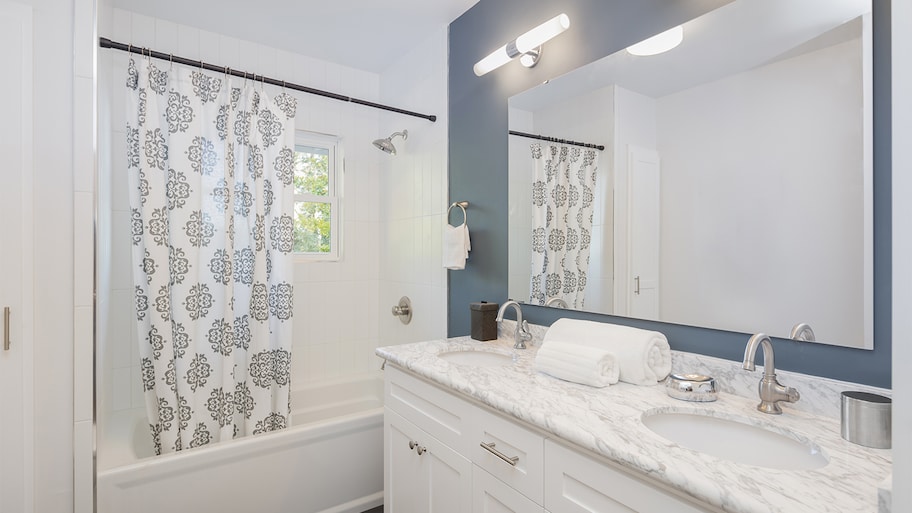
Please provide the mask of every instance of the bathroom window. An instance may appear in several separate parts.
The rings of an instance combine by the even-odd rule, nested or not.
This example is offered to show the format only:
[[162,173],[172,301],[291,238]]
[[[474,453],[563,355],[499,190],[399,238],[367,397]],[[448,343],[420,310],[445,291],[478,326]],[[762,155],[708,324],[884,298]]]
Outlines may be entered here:
[[294,200],[294,253],[300,258],[306,260],[338,260],[340,256],[341,227],[339,197],[341,196],[341,158],[339,154],[339,139],[334,137],[298,131],[296,135],[295,151]]

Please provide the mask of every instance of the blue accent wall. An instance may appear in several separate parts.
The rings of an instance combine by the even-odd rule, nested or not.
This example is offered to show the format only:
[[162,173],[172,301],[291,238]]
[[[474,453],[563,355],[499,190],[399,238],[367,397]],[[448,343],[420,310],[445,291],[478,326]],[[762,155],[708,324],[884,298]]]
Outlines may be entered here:
[[[473,248],[465,270],[448,272],[448,336],[468,335],[470,328],[469,303],[483,300],[501,303],[507,299],[508,261],[508,182],[508,97],[726,4],[727,0],[558,0],[482,0],[450,25],[449,44],[449,201],[470,201],[469,218]],[[891,384],[891,183],[890,18],[889,0],[873,0],[874,56],[874,351],[870,351],[774,339],[777,368],[888,388]],[[663,331],[674,349],[740,361],[749,335],[694,327],[529,306],[523,306],[524,317],[534,324],[549,325],[561,316],[607,322]],[[479,78],[471,71],[474,63],[512,38],[561,12],[568,13],[572,28],[546,44],[541,62],[531,70],[512,63]]]

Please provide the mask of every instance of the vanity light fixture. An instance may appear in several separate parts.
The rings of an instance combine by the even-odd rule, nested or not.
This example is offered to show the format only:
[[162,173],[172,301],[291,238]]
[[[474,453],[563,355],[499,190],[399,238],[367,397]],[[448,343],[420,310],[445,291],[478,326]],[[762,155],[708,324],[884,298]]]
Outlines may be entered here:
[[493,52],[475,64],[473,68],[475,75],[481,76],[499,67],[515,58],[520,56],[520,62],[526,67],[534,67],[540,58],[543,44],[569,28],[570,24],[569,18],[564,12],[557,16],[526,32]]
[[648,56],[655,55],[666,52],[678,46],[683,40],[684,31],[682,26],[677,26],[673,28],[626,48],[627,52],[636,56]]

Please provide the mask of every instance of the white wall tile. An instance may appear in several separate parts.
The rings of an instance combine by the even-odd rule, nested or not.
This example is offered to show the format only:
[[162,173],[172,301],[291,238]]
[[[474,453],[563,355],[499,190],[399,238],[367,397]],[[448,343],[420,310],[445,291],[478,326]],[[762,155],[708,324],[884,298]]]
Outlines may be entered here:
[[93,356],[94,352],[93,339],[94,312],[92,306],[76,306],[74,316],[74,376],[73,381],[74,421],[91,421],[93,417],[93,389],[94,385],[93,374]]
[[73,156],[74,174],[74,187],[75,191],[90,193],[94,191],[95,155],[95,134],[94,119],[95,115],[94,94],[94,78],[81,76],[74,79],[74,121],[79,129],[75,130],[74,137],[74,152]]
[[110,38],[116,41],[131,44],[132,42],[132,14],[128,11],[120,9],[112,9],[112,21]]
[[209,31],[199,30],[199,59],[219,59],[218,65],[222,65],[229,66],[229,64],[222,54],[221,44],[221,37],[217,34]]
[[130,220],[129,213],[125,211],[115,211],[112,216],[112,232],[111,236],[112,248],[112,256],[113,264],[111,270],[111,285],[113,289],[132,289],[132,248],[129,236],[130,232]]
[[118,368],[112,370],[112,381],[113,389],[111,393],[111,406],[113,411],[119,411],[132,408],[132,390],[131,386],[132,376],[130,368]]
[[147,16],[133,13],[131,17],[132,31],[130,44],[143,47],[150,48],[155,45],[155,20]]
[[74,424],[73,442],[74,450],[73,468],[74,474],[74,491],[72,512],[77,513],[94,513],[93,495],[94,485],[94,429],[92,420],[84,420]]
[[155,46],[153,49],[161,52],[170,54],[177,53],[179,49],[178,44],[178,25],[170,21],[159,19],[154,19],[155,29]]
[[73,27],[74,31],[74,69],[76,77],[87,78],[94,78],[94,57],[96,45],[95,28],[95,9],[92,0],[75,0]]
[[201,58],[200,50],[201,34],[200,30],[184,25],[179,25],[177,37],[177,52],[180,56],[191,59],[198,60]]
[[93,230],[94,210],[94,196],[92,192],[75,192],[73,209],[74,249],[74,301],[76,306],[92,306],[94,301],[93,293],[94,289],[94,248],[93,244],[94,236]]
[[140,365],[133,365],[130,369],[131,380],[130,385],[131,407],[134,408],[141,408],[145,407],[145,398],[142,383],[142,373]]

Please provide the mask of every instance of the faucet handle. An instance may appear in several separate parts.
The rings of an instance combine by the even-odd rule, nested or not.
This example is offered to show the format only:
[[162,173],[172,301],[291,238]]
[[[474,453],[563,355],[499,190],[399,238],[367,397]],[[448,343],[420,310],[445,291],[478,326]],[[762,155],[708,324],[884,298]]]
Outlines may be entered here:
[[788,387],[786,392],[787,396],[787,401],[791,403],[799,402],[800,395],[796,388]]
[[522,324],[518,327],[520,335],[524,340],[532,340],[532,335],[530,331],[529,325],[527,320],[523,320]]

